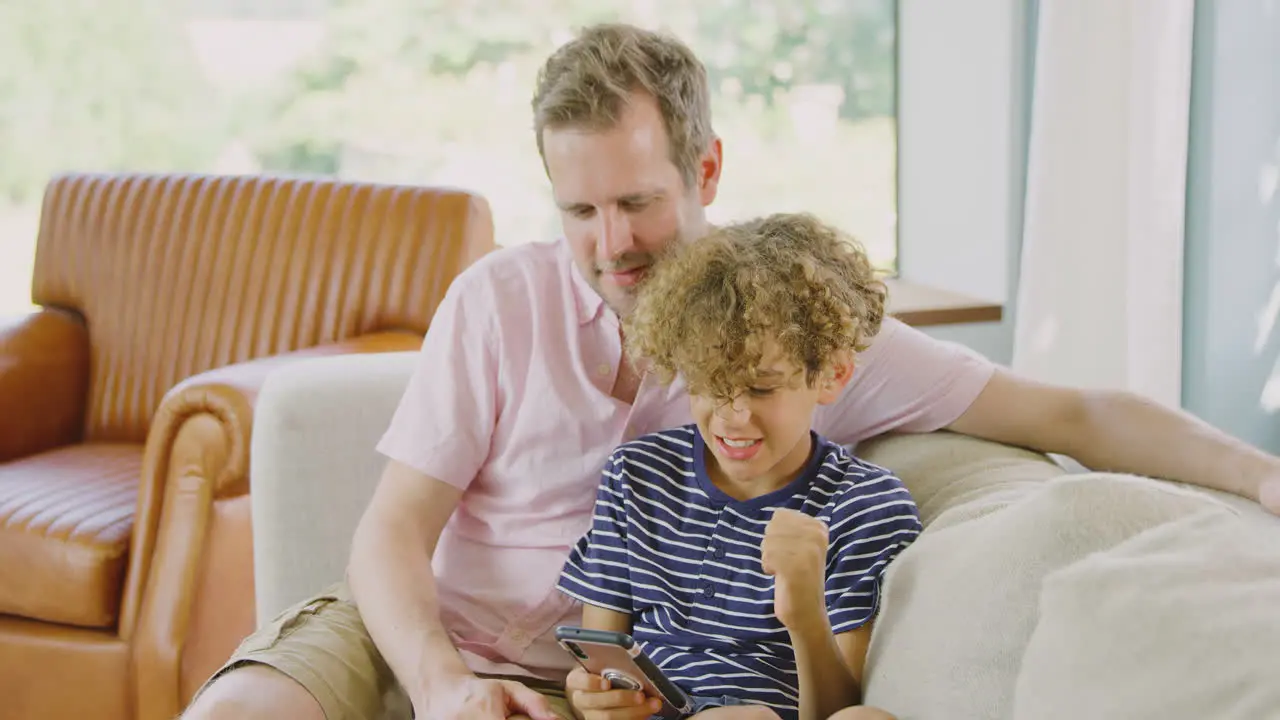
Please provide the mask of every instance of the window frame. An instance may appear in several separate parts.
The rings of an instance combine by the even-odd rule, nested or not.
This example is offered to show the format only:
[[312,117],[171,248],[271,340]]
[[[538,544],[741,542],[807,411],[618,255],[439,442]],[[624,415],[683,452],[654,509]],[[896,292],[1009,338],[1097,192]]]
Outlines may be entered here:
[[898,3],[898,68],[896,120],[898,129],[898,278],[916,283],[1008,305],[1016,293],[1017,248],[1021,239],[1030,56],[1026,39],[1027,0],[972,0],[960,4],[947,0],[916,0]]

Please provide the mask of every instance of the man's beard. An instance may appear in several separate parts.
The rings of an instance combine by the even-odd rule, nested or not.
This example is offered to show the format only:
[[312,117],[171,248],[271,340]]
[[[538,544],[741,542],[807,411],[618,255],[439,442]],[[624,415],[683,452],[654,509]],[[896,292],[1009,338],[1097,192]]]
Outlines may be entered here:
[[[649,279],[648,275],[652,267],[653,260],[648,259],[643,262],[638,261],[640,254],[634,254],[603,266],[597,266],[592,284],[597,293],[614,314],[621,318],[629,314],[635,303],[638,292]],[[623,272],[645,266],[645,273],[635,285],[627,287],[611,284],[609,288],[610,292],[605,292],[604,272]]]
[[[594,289],[617,316],[624,317],[629,312],[634,304],[636,295],[650,278],[650,274],[655,266],[667,255],[676,249],[685,241],[680,232],[676,232],[663,245],[663,250],[656,252],[631,252],[605,263],[596,265],[593,281]],[[603,290],[603,275],[606,273],[630,271],[642,267],[646,268],[645,275],[632,287],[613,286],[625,297],[625,307],[619,307],[618,300],[611,300]]]
[[636,253],[628,253],[610,262],[596,265],[596,275],[598,279],[605,273],[626,272],[637,268],[650,266],[658,259],[653,253]]

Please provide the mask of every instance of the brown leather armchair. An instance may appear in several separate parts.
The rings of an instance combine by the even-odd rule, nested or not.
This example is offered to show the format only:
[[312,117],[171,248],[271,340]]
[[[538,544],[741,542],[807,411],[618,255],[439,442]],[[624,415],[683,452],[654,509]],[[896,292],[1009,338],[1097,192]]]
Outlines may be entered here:
[[69,175],[52,180],[45,195],[33,281],[34,314],[0,326],[0,718],[170,720],[254,625],[248,466],[255,392],[267,373],[307,355],[415,350],[444,291],[459,272],[493,247],[491,215],[484,199],[462,191],[281,178],[131,175]]

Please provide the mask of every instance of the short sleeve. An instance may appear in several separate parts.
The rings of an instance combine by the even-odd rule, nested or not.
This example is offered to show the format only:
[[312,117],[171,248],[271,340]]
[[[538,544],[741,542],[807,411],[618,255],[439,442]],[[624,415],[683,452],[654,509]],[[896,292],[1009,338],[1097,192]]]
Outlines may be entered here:
[[420,349],[412,375],[390,423],[376,449],[384,455],[460,489],[467,489],[487,458],[497,416],[498,395],[496,309],[485,278],[473,272],[465,272],[452,282],[432,319]]
[[558,586],[562,592],[584,603],[602,607],[630,615],[633,607],[627,547],[627,524],[625,482],[625,462],[621,451],[616,451],[606,464],[598,490],[591,527],[575,544],[564,567]]
[[937,340],[895,319],[885,320],[871,347],[857,357],[853,376],[839,401],[818,410],[814,429],[840,445],[850,445],[889,431],[929,432],[949,426],[968,409],[994,374],[996,367],[990,360],[959,344]]
[[849,489],[836,503],[831,515],[826,586],[826,598],[832,631],[837,634],[856,629],[876,616],[884,576],[891,562],[918,537],[922,529],[916,505],[901,480],[879,468],[872,469],[855,461],[851,471],[861,473],[848,484]]

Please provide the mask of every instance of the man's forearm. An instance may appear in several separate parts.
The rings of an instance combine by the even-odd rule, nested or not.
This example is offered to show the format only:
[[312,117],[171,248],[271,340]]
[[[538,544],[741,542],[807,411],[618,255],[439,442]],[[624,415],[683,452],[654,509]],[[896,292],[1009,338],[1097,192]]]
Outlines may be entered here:
[[813,616],[813,622],[789,631],[796,657],[800,691],[799,720],[823,720],[841,709],[861,703],[861,689],[845,663],[827,618],[825,606],[820,613]]
[[387,525],[362,525],[354,536],[348,579],[363,621],[378,649],[420,712],[433,687],[460,675],[470,675],[440,620],[429,546],[418,538],[409,538],[414,529],[407,526],[397,533]]
[[1187,413],[1171,409],[1131,393],[1097,392],[1086,393],[1081,418],[1072,447],[1051,451],[1064,452],[1090,469],[1129,473],[1189,483],[1233,493],[1256,501],[1262,479],[1280,473],[1280,460],[1226,434]]

